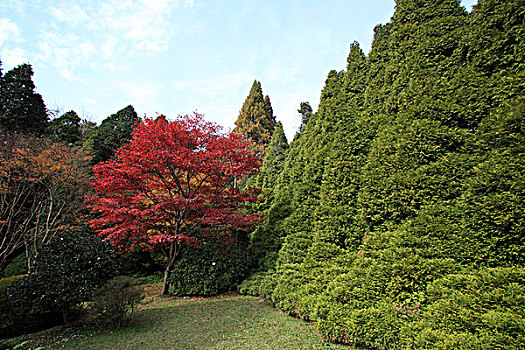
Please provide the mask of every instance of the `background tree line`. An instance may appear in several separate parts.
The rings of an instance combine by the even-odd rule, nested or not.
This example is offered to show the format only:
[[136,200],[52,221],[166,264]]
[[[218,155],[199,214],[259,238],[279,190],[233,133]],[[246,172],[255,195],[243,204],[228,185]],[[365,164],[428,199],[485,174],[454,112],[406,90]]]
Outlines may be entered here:
[[80,118],[74,110],[62,114],[57,110],[50,110],[45,106],[42,96],[35,91],[32,66],[25,63],[3,74],[0,61],[0,276],[4,277],[0,282],[0,334],[4,336],[48,326],[63,319],[67,321],[67,313],[72,306],[89,299],[97,288],[117,273],[118,260],[107,246],[86,225],[91,216],[84,203],[85,197],[91,190],[87,184],[92,176],[92,165],[110,159],[117,148],[129,139],[134,125],[138,119],[133,107],[129,106],[103,120],[98,127],[93,122]]

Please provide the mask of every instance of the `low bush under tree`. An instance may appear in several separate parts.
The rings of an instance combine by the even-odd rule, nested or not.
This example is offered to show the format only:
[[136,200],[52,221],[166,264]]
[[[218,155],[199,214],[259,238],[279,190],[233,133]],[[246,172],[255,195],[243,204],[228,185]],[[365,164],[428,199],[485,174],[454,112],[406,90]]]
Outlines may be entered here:
[[90,233],[70,232],[65,232],[55,237],[42,249],[35,263],[34,272],[24,278],[19,279],[13,282],[8,291],[10,302],[22,312],[28,312],[34,308],[47,311],[58,311],[62,312],[64,322],[66,322],[69,309],[78,304],[90,300],[96,289],[116,274],[116,265],[109,246]]

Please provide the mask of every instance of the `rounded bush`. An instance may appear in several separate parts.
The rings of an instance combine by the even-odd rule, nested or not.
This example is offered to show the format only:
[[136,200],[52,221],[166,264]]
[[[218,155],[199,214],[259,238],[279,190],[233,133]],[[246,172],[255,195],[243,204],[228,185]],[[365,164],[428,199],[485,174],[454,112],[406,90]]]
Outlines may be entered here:
[[68,308],[90,299],[93,293],[98,287],[116,274],[116,264],[111,254],[110,247],[98,238],[91,235],[74,232],[68,232],[55,237],[45,246],[41,250],[35,262],[34,271],[29,276],[15,281],[10,287],[8,292],[11,303],[22,311],[28,311],[35,308],[48,311],[61,311],[66,321]]

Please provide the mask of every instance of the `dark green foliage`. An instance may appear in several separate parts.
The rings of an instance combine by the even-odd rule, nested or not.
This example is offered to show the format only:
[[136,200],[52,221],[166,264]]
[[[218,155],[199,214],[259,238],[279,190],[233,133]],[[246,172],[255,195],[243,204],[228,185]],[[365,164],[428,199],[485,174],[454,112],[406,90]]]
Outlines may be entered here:
[[313,110],[309,103],[310,102],[300,102],[300,107],[297,111],[301,116],[301,123],[298,131],[296,137],[300,137],[300,135],[304,130],[307,124],[313,113]]
[[273,197],[271,193],[277,182],[277,178],[284,168],[284,163],[289,147],[287,139],[281,122],[277,122],[276,126],[266,152],[263,164],[258,175],[250,180],[250,184],[253,184],[253,186],[263,190],[263,198],[270,202],[272,202]]
[[174,264],[171,275],[172,281],[170,284],[173,286],[170,292],[175,295],[214,295],[234,289],[245,277],[248,270],[248,258],[246,252],[246,244],[243,240],[235,239],[227,241],[212,236],[206,237],[200,237],[197,246],[192,246],[188,245],[184,247],[184,252]]
[[63,312],[65,321],[69,308],[79,303],[90,300],[93,293],[97,288],[115,275],[116,271],[116,264],[111,254],[110,247],[98,238],[84,233],[68,232],[56,236],[41,250],[35,262],[34,271],[28,276],[13,283],[9,289],[10,301],[21,310],[30,310],[35,307],[42,310],[57,311]]
[[255,80],[243,105],[235,125],[234,132],[243,135],[248,139],[255,143],[255,152],[263,159],[267,147],[273,134],[276,122],[269,96],[263,97],[262,87],[260,82]]
[[102,121],[101,125],[95,127],[87,137],[87,138],[83,145],[93,154],[93,164],[108,160],[113,157],[116,150],[126,142],[130,140],[133,129],[138,120],[138,116],[133,107],[130,105],[115,113],[108,117]]
[[160,253],[143,250],[139,246],[137,248],[124,254],[119,255],[118,260],[119,272],[124,275],[128,276],[145,277],[153,275],[164,270],[162,258]]
[[524,240],[524,115],[523,88],[525,83],[523,33],[525,27],[523,1],[481,0],[469,15],[455,0],[398,0],[392,21],[376,27],[371,54],[366,58],[355,42],[351,47],[345,72],[329,72],[318,109],[292,144],[274,190],[266,227],[274,228],[283,243],[272,268],[252,276],[241,285],[241,292],[263,295],[288,313],[315,321],[325,337],[337,342],[382,349],[431,348],[523,348],[524,282],[523,278]]
[[78,116],[76,112],[72,110],[55,119],[51,121],[46,129],[46,135],[52,139],[62,141],[69,144],[74,144],[81,140],[81,133],[80,124],[81,120]]
[[[59,313],[47,312],[33,308],[28,313],[21,313],[20,310],[13,306],[8,297],[8,288],[16,281],[26,277],[28,275],[18,275],[0,279],[0,339],[16,336],[20,334],[38,330],[59,323],[62,319],[62,315]],[[4,344],[0,341],[0,348],[3,348]]]
[[97,319],[107,322],[112,325],[119,327],[125,324],[129,312],[133,313],[134,307],[144,298],[143,293],[143,288],[134,284],[133,278],[124,276],[118,276],[108,282],[97,290],[94,294],[92,299],[91,307],[94,313],[100,315]]
[[[8,289],[11,284],[18,279],[26,277],[28,275],[15,275],[17,276],[12,276],[0,279],[0,314],[2,318],[2,325],[4,322],[8,312],[10,311],[10,306],[8,300]],[[3,324],[1,328],[4,328]]]
[[35,92],[35,86],[32,79],[33,73],[32,66],[26,63],[14,68],[1,77],[0,84],[0,130],[19,133],[33,133],[37,135],[43,135],[48,123],[47,110],[41,95]]

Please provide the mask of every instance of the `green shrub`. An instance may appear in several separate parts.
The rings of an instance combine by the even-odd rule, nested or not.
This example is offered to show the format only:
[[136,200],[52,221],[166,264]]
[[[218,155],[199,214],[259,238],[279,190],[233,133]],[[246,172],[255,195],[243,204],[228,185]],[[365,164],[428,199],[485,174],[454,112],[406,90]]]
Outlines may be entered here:
[[408,347],[417,348],[461,349],[476,348],[488,348],[521,349],[525,348],[525,269],[520,267],[506,268],[501,267],[467,271],[461,274],[451,274],[435,281],[428,286],[427,291],[428,302],[423,309],[419,320],[404,329],[404,336]]
[[140,302],[143,298],[143,288],[134,284],[133,278],[125,276],[120,276],[113,279],[97,290],[94,294],[91,307],[94,313],[99,315],[99,319],[107,322],[114,326],[122,326],[125,322],[129,312],[133,313],[134,306]]
[[16,276],[12,276],[0,279],[0,310],[4,310],[4,308],[8,308],[9,307],[8,302],[8,296],[7,292],[9,287],[14,281],[27,276],[28,275],[18,275]]
[[28,273],[27,272],[27,260],[24,252],[15,258],[12,263],[7,266],[0,274],[1,278],[20,275]]
[[123,275],[139,277],[145,277],[153,275],[164,270],[163,266],[164,262],[161,262],[162,256],[157,252],[142,250],[142,247],[138,247],[133,250],[119,256],[118,258],[119,272]]
[[276,275],[274,270],[271,270],[263,272],[258,272],[253,274],[239,285],[239,293],[247,295],[259,296],[265,298],[270,298],[277,283],[276,279]]
[[14,319],[14,312],[9,303],[7,292],[10,285],[16,280],[24,277],[27,275],[19,275],[0,279],[0,336],[3,336],[7,333],[9,333],[9,329],[13,327]]
[[199,238],[198,246],[185,246],[180,258],[175,264],[172,270],[172,286],[171,293],[177,295],[213,295],[235,289],[245,276],[248,269],[247,256],[245,246],[235,242],[221,242],[212,237],[210,238]]
[[[19,275],[0,279],[0,338],[9,338],[24,333],[37,330],[53,324],[62,319],[58,313],[43,312],[33,308],[24,313],[22,313],[10,303],[8,296],[8,289],[14,282],[23,278],[27,277],[27,275]],[[2,344],[0,344],[0,348],[2,348]]]
[[153,274],[147,276],[135,277],[134,280],[134,284],[136,285],[140,285],[158,283],[163,282],[163,272],[160,271]]
[[102,284],[115,275],[116,271],[116,264],[111,254],[110,247],[96,237],[76,232],[68,232],[55,237],[45,246],[41,250],[35,262],[33,273],[26,277],[15,281],[10,287],[8,292],[12,303],[22,312],[28,312],[35,309],[43,311],[61,311],[65,322],[67,318],[67,312],[69,308],[82,302],[90,300],[93,292]]

